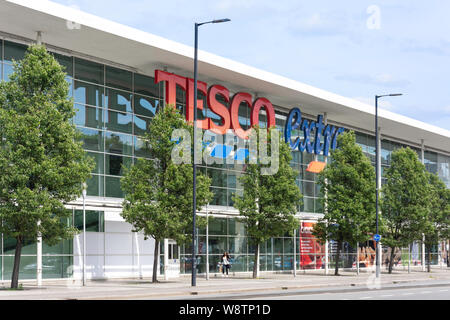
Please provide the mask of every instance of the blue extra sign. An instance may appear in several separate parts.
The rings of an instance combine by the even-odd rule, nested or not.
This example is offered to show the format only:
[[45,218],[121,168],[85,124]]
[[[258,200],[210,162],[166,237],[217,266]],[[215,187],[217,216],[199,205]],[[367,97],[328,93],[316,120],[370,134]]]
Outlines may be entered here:
[[[323,122],[323,115],[319,115],[316,121],[312,120],[302,119],[302,115],[299,108],[292,108],[286,120],[285,131],[285,141],[289,144],[291,149],[294,150],[298,149],[301,152],[314,153],[318,155],[323,154],[324,156],[328,156],[329,150],[334,150],[337,146],[337,136],[346,130],[343,128],[337,128],[331,125],[325,125]],[[303,140],[298,136],[292,141],[292,130],[298,130],[303,133]],[[324,138],[322,143],[321,140],[322,136]]]

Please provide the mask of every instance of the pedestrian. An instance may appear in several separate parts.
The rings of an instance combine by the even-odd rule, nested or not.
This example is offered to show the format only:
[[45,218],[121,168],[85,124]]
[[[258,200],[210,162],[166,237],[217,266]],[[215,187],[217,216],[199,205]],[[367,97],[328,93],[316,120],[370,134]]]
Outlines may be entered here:
[[228,253],[226,252],[225,251],[222,257],[222,276],[225,276],[225,272],[226,273],[226,277],[228,277],[229,268],[231,267],[230,262],[230,257]]

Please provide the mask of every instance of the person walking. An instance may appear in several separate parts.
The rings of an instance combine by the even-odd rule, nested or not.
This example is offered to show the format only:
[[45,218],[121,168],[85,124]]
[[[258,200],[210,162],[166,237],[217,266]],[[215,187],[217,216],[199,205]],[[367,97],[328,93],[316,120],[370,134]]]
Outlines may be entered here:
[[230,264],[230,257],[228,253],[226,252],[225,251],[222,257],[222,276],[225,276],[225,272],[227,278],[228,276],[229,269],[231,265]]

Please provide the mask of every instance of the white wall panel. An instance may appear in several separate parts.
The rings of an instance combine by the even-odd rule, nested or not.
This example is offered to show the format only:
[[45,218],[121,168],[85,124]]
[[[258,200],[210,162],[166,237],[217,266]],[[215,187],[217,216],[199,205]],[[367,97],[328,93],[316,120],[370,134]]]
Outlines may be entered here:
[[[86,232],[86,243],[87,241],[86,250],[86,255],[100,255],[104,254],[104,234],[96,232]],[[78,241],[75,236],[73,243],[74,246],[73,249],[74,256],[79,254],[83,255],[83,233],[78,235]]]
[[111,256],[108,255],[104,258],[106,259],[105,270],[105,275],[108,277],[128,277],[133,276],[133,259],[131,255]]
[[131,255],[133,254],[132,249],[132,233],[123,234],[117,233],[105,233],[105,247],[106,255],[113,254],[120,254]]
[[105,219],[105,232],[126,232],[131,233],[132,229],[132,227],[129,223],[122,221],[109,221]]

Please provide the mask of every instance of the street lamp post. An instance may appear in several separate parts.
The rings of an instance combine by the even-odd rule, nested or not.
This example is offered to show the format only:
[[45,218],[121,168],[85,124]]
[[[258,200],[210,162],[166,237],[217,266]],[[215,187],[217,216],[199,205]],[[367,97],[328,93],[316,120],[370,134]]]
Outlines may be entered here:
[[83,183],[82,197],[83,199],[83,254],[82,279],[82,285],[86,287],[86,214],[85,205],[86,191],[87,187],[86,183]]
[[[376,152],[376,234],[379,234],[378,214],[379,194],[379,177],[380,173],[379,166],[379,145],[378,116],[378,99],[382,97],[389,96],[401,96],[401,93],[395,93],[397,94],[377,95],[375,97],[375,132],[376,138],[375,142]],[[375,250],[376,255],[375,259],[376,263],[376,278],[379,278],[380,274],[380,266],[379,259],[380,251],[379,253],[378,239],[376,242],[376,252]]]
[[214,23],[221,23],[231,21],[230,19],[219,19],[206,22],[199,23],[195,23],[195,40],[194,63],[194,116],[193,129],[194,127],[193,140],[194,151],[193,162],[193,224],[192,247],[192,282],[191,284],[194,288],[196,285],[196,160],[196,142],[197,138],[196,134],[197,130],[197,98],[198,64],[198,29],[201,25],[205,24]]

